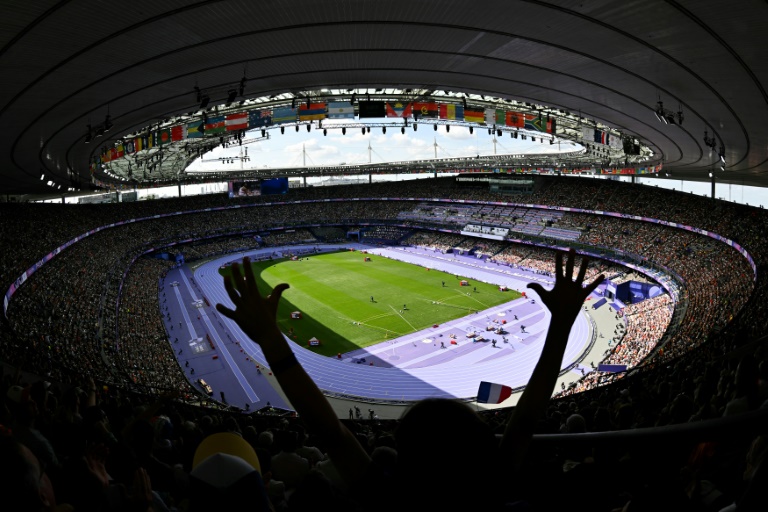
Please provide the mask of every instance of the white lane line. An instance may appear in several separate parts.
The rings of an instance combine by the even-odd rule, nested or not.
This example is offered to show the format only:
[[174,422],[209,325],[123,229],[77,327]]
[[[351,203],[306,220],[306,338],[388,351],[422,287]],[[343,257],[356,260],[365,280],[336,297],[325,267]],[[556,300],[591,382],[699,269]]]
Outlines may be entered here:
[[191,339],[197,338],[197,335],[193,325],[188,314],[187,309],[184,303],[180,292],[178,287],[174,287],[175,294],[179,303],[180,308],[188,328],[190,335]]

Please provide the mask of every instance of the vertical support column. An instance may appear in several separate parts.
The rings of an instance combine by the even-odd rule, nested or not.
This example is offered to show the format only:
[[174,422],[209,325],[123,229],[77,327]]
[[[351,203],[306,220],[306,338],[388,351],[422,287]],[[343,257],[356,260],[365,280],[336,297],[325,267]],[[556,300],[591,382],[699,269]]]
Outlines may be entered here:
[[714,199],[716,198],[716,192],[715,177],[714,173],[710,172],[711,186],[711,198]]
[[369,184],[373,183],[372,182],[372,173],[369,173]]
[[178,197],[180,198],[182,197],[182,193],[181,184],[182,183],[178,182]]
[[303,187],[306,188],[307,186],[307,174],[303,175]]
[[119,192],[116,189],[115,191],[115,202],[118,203],[120,202]]
[[65,196],[62,195],[61,200],[62,204],[65,204]]
[[636,184],[636,175],[633,174],[631,177],[631,182],[632,184]]

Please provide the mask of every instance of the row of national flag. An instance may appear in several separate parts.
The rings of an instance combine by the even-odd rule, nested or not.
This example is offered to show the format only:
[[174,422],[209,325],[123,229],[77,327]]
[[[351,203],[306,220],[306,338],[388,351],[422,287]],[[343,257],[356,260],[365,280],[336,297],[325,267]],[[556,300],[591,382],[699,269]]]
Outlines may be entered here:
[[612,135],[608,132],[590,127],[582,126],[582,139],[586,142],[606,145],[618,149],[622,148],[622,138],[618,136]]
[[[256,110],[206,118],[185,124],[165,128],[124,140],[122,144],[104,151],[99,160],[104,163],[141,151],[188,139],[197,139],[209,136],[221,136],[227,133],[267,127],[282,124],[327,119],[354,119],[356,114],[352,102],[303,103],[296,108],[288,107],[278,107],[271,110]],[[448,104],[432,102],[406,102],[358,101],[358,118],[407,118],[416,121],[427,119],[453,120],[481,124],[496,128],[509,127],[555,134],[556,130],[556,120],[537,115],[498,109],[480,109],[466,108],[460,104]]]

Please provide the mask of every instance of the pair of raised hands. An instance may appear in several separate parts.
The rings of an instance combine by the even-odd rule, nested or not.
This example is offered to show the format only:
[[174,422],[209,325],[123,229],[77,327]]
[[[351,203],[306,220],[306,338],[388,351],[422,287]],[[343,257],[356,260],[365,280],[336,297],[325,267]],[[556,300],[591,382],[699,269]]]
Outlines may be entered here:
[[[237,262],[232,267],[231,275],[224,278],[225,288],[234,306],[234,310],[219,303],[215,308],[223,315],[235,321],[252,340],[260,344],[268,341],[271,335],[279,334],[276,322],[276,312],[281,295],[290,286],[284,283],[276,285],[268,296],[262,296],[258,288],[249,257],[245,257],[242,264],[243,272]],[[567,254],[567,259],[563,269],[563,253],[556,252],[556,276],[554,288],[546,291],[538,282],[526,285],[538,294],[542,301],[557,321],[574,321],[584,301],[604,279],[603,275],[598,276],[593,282],[584,287],[583,283],[590,259],[584,256],[575,281],[573,275],[576,252],[572,248]]]

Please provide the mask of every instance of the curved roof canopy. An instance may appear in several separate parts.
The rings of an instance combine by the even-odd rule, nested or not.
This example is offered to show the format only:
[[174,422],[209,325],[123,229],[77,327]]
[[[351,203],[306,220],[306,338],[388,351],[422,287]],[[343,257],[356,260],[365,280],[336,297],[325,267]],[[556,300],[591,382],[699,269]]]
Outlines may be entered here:
[[[78,0],[40,0],[4,4],[0,35],[0,193],[49,193],[48,181],[68,186],[87,184],[91,175],[90,162],[120,137],[201,114],[201,96],[210,98],[210,105],[223,105],[235,89],[236,99],[254,106],[306,98],[328,100],[348,98],[322,98],[324,89],[370,93],[375,98],[389,99],[395,89],[404,100],[430,98],[434,94],[450,97],[543,108],[563,116],[562,127],[579,117],[639,141],[677,179],[707,179],[712,170],[722,181],[767,186],[768,130],[762,118],[768,114],[768,51],[761,38],[768,28],[768,3],[756,0],[679,2],[674,0],[573,1],[515,0],[473,2],[450,0],[398,1],[220,0],[116,1]],[[184,169],[197,152],[169,153],[165,168]],[[659,121],[657,111],[672,117],[672,125]],[[720,153],[725,158],[725,171],[719,171]],[[99,169],[98,178],[111,179]]]

